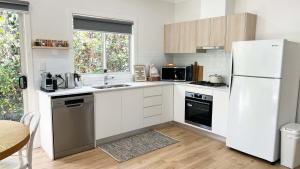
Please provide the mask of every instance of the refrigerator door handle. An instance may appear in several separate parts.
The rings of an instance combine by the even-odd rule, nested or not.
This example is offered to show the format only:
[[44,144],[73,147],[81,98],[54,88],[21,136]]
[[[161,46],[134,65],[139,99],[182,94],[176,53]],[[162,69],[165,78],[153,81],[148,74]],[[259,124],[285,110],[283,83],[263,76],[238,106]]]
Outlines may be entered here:
[[231,58],[231,74],[230,81],[229,86],[230,84],[229,91],[229,99],[231,96],[232,88],[233,78],[234,72],[233,74],[234,70],[234,50],[232,47]]

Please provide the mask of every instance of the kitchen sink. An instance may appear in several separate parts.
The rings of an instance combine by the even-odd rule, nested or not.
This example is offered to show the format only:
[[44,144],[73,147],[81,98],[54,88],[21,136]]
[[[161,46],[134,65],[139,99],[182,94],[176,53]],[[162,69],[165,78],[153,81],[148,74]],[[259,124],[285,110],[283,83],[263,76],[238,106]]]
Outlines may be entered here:
[[114,85],[110,85],[96,86],[92,88],[100,89],[104,89],[115,88],[128,87],[131,85],[123,84],[118,84]]

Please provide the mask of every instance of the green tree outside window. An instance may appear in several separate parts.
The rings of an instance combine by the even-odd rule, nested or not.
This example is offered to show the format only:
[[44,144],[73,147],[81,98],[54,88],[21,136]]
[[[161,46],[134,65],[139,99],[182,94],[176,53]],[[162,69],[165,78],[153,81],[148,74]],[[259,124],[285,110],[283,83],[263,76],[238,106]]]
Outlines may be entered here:
[[23,113],[23,107],[22,90],[18,86],[18,77],[20,77],[21,73],[20,40],[20,34],[19,15],[13,12],[2,11],[0,14],[0,120],[13,120],[18,121],[22,117]]
[[126,34],[110,33],[99,32],[85,31],[74,30],[74,40],[73,40],[75,68],[76,72],[83,73],[102,73],[105,66],[109,72],[130,72],[130,35]]

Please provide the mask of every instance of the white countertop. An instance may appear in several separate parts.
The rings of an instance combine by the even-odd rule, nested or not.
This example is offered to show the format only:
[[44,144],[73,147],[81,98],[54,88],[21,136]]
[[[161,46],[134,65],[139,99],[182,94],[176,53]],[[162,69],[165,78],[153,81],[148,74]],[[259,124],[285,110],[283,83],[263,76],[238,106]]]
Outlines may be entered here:
[[204,89],[213,90],[228,91],[229,91],[229,87],[227,86],[214,87],[210,86],[197,85],[193,84],[188,84],[191,82],[175,82],[173,83],[179,85],[183,85],[187,86],[200,88]]
[[119,90],[123,90],[135,88],[148,87],[154,86],[171,85],[175,84],[182,85],[186,85],[188,86],[202,88],[214,90],[220,90],[227,91],[230,89],[229,88],[225,86],[221,87],[212,87],[197,85],[189,84],[189,82],[170,82],[159,81],[155,82],[139,82],[123,83],[131,86],[126,87],[112,88],[102,89],[98,89],[94,88],[91,86],[86,86],[78,88],[70,89],[59,89],[54,92],[47,93],[40,90],[37,92],[39,92],[46,95],[50,97],[55,96],[70,95],[74,94],[91,93],[103,92]]

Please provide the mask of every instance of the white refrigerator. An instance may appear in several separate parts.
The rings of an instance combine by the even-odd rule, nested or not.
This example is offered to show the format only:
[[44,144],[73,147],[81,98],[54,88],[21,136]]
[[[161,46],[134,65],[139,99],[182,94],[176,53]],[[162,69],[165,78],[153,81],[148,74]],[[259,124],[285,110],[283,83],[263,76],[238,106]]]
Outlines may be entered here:
[[232,52],[232,72],[230,88],[230,101],[228,123],[228,131],[226,141],[226,146],[240,151],[266,160],[272,162],[279,160],[280,140],[280,127],[287,123],[295,121],[296,117],[298,94],[300,71],[300,44],[284,40],[259,40],[257,41],[248,41],[234,42]]

